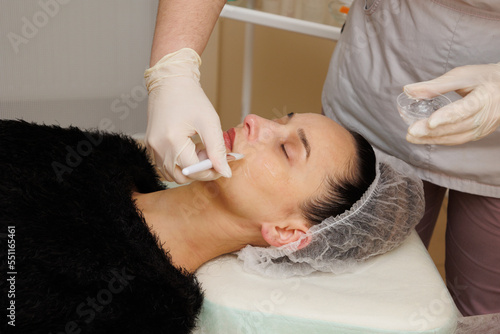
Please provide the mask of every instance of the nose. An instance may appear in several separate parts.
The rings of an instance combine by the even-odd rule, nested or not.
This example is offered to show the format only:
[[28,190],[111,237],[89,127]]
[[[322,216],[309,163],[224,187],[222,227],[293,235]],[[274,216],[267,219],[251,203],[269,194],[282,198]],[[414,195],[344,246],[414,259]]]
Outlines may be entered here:
[[259,141],[266,142],[275,136],[278,130],[278,124],[274,122],[253,114],[249,114],[251,115],[246,116],[243,122],[244,127],[247,131],[247,137],[248,141]]

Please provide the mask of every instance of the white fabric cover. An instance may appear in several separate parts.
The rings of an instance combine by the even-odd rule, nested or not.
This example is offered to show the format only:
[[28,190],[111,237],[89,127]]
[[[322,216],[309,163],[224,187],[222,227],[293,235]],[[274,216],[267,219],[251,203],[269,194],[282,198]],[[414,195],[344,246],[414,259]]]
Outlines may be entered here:
[[246,333],[271,334],[318,333],[454,333],[458,312],[433,262],[414,230],[403,245],[388,253],[373,258],[358,266],[355,272],[337,275],[317,272],[304,277],[294,277],[286,279],[272,279],[244,272],[235,255],[224,255],[205,264],[196,273],[205,293],[205,300],[195,334]]

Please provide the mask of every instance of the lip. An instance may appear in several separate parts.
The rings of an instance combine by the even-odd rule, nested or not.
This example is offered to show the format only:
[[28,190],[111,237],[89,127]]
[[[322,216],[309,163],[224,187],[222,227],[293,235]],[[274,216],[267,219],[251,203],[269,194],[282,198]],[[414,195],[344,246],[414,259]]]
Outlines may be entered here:
[[223,133],[224,140],[225,142],[226,148],[228,152],[232,152],[234,140],[235,138],[235,132],[234,128],[232,128]]

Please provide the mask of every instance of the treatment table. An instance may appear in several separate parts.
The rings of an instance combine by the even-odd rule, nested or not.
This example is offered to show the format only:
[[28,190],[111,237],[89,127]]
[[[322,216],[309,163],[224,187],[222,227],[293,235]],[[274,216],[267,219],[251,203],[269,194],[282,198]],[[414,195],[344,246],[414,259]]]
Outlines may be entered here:
[[459,314],[443,281],[427,251],[414,230],[407,240],[398,248],[388,253],[373,258],[357,267],[354,272],[337,275],[317,272],[307,276],[284,279],[267,278],[243,271],[242,264],[234,254],[221,256],[203,265],[196,273],[204,291],[205,298],[195,334],[254,334],[261,334],[384,333],[454,333]]

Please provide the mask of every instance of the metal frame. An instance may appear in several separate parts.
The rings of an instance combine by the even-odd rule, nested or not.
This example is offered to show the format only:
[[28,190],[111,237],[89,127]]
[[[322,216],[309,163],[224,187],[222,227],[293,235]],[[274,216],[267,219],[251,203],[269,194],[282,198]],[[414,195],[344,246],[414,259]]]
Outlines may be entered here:
[[[335,41],[340,38],[341,29],[337,27],[288,17],[264,12],[248,8],[244,8],[231,5],[225,5],[220,15],[220,17],[242,21],[247,23],[246,25],[244,41],[244,59],[242,97],[242,121],[250,112],[251,106],[253,58],[254,28],[255,24],[314,36],[329,39]],[[249,7],[253,7],[253,1],[249,1]]]

